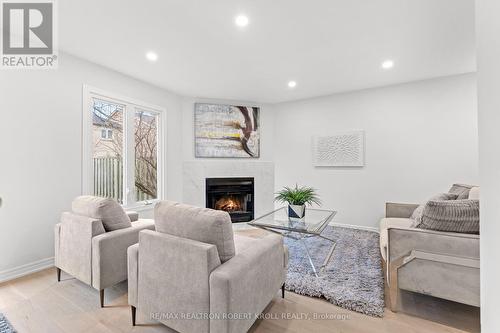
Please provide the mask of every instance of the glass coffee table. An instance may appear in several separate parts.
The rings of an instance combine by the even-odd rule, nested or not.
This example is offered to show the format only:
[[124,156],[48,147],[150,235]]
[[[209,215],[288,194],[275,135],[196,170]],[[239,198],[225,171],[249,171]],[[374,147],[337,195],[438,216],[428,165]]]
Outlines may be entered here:
[[[321,274],[328,263],[332,255],[336,245],[334,240],[321,234],[326,227],[337,213],[336,211],[318,209],[306,208],[305,216],[302,218],[292,218],[288,217],[287,207],[282,207],[260,217],[248,222],[249,225],[267,230],[273,232],[281,234],[284,236],[301,242],[316,278]],[[331,247],[319,270],[317,270],[311,258],[309,250],[304,239],[309,237],[319,237],[329,241],[332,243]]]

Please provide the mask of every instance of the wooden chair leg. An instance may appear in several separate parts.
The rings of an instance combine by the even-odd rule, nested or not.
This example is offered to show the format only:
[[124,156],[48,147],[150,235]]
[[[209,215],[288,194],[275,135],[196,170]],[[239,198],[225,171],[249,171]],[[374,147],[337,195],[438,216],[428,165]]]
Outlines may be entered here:
[[398,300],[399,296],[398,279],[398,270],[403,264],[405,257],[405,255],[389,263],[389,289],[390,305],[391,311],[396,312],[398,311]]
[[132,306],[131,307],[132,322],[132,326],[136,326],[136,307]]
[[390,304],[390,308],[392,312],[397,312],[397,305],[398,293],[398,289],[397,285],[393,283],[389,288]]
[[281,288],[282,292],[282,298],[285,298],[285,284],[283,284]]
[[57,275],[57,281],[60,282],[61,278],[61,269],[56,267]]
[[99,291],[100,305],[101,308],[105,307],[104,306],[104,289],[103,289]]

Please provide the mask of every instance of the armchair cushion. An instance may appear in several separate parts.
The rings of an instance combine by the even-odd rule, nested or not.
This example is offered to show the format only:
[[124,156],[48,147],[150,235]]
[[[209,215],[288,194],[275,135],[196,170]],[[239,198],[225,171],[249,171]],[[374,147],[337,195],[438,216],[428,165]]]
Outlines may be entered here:
[[234,234],[235,251],[236,255],[249,248],[253,246],[258,246],[255,244],[258,244],[258,239],[256,238],[249,237],[244,235]]
[[129,218],[131,222],[137,221],[139,218],[139,213],[135,211],[126,211],[126,213]]
[[[235,233],[234,236],[235,247],[236,253],[236,257],[239,253],[243,252],[249,248],[259,246],[259,239],[263,237],[260,237],[256,238]],[[288,248],[285,244],[284,247],[284,263],[283,267],[287,270],[289,259],[289,252]]]
[[104,198],[93,196],[78,196],[72,203],[72,209],[75,214],[101,220],[105,230],[110,231],[131,227],[131,221],[129,217],[118,202],[110,198]]
[[406,218],[383,218],[380,222],[380,249],[382,257],[385,261],[387,259],[388,233],[388,228],[409,228],[412,224],[413,220]]
[[156,231],[209,244],[215,245],[217,249],[221,262],[225,262],[235,256],[235,249],[231,219],[227,212],[220,211],[197,207],[170,201],[163,201],[156,204],[154,215],[155,219]]
[[480,198],[480,187],[478,186],[476,186],[470,189],[469,194],[468,199],[473,200],[479,200]]

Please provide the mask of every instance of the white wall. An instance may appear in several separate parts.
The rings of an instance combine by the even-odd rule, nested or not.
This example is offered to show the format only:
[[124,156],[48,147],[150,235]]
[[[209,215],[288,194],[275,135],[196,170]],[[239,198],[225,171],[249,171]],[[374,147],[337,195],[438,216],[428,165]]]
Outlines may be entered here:
[[[342,94],[276,105],[275,110],[274,152],[276,188],[297,183],[317,188],[322,199],[324,207],[337,209],[339,212],[334,222],[371,227],[377,227],[379,218],[383,216],[385,201],[420,203],[435,194],[447,191],[452,182],[478,183],[477,155],[476,83],[474,74],[457,76]],[[312,135],[324,135],[353,129],[361,129],[366,131],[366,145],[365,168],[320,168],[312,166],[311,139]]]
[[61,212],[70,208],[71,200],[81,193],[81,153],[82,85],[87,84],[115,93],[161,106],[167,109],[167,168],[166,185],[168,198],[180,200],[182,196],[182,183],[181,146],[176,142],[181,136],[181,98],[150,85],[96,65],[62,53],[58,70],[23,71],[19,70],[1,71],[0,78],[0,196],[4,201],[0,211],[0,274],[6,270],[53,256],[53,225],[57,223]]
[[479,126],[479,152],[481,196],[481,322],[482,332],[489,333],[498,332],[500,327],[500,306],[498,302],[500,298],[500,204],[500,68],[500,21],[497,16],[500,11],[500,2],[496,0],[477,0],[476,4],[478,76],[478,104]]

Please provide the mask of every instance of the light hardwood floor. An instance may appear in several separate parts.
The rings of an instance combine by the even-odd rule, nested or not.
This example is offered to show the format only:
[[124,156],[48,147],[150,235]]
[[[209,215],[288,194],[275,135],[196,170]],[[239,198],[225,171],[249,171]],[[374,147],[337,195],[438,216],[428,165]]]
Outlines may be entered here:
[[[67,332],[75,333],[82,332],[172,332],[162,325],[147,323],[145,317],[138,315],[138,326],[131,327],[130,310],[127,304],[126,283],[122,283],[112,288],[106,289],[106,306],[102,310],[98,304],[98,292],[73,278],[63,273],[61,282],[57,283],[55,269],[49,269],[0,285],[0,312],[4,313],[19,332],[48,332],[52,333]],[[287,291],[283,300],[278,293],[265,312],[270,318],[257,321],[249,332],[281,332],[350,333],[368,332],[379,333],[404,332],[414,333],[463,332],[463,331],[419,318],[386,310],[384,318],[375,318],[349,311],[335,306],[323,300],[299,295]],[[314,314],[327,314],[337,318],[329,319],[314,319]]]

